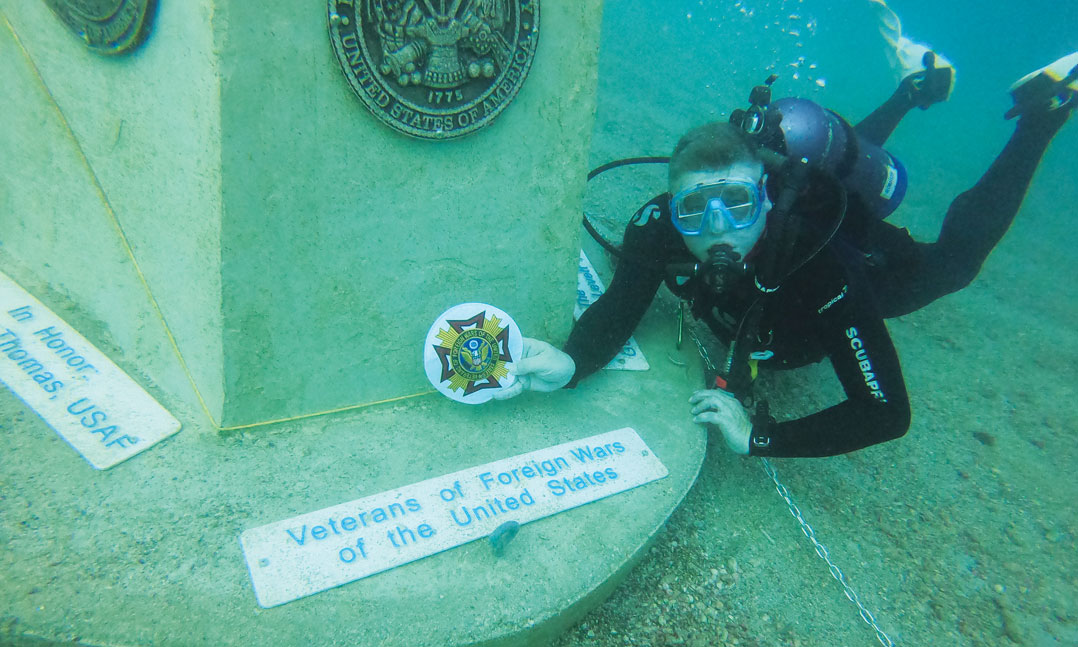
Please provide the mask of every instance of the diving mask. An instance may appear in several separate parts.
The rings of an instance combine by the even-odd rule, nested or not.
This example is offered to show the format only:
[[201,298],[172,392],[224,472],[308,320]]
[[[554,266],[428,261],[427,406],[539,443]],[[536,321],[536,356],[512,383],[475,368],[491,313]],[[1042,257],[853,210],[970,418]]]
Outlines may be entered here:
[[759,184],[747,179],[729,178],[717,182],[695,185],[680,192],[671,198],[671,215],[674,226],[682,235],[693,236],[707,232],[718,233],[723,230],[722,221],[731,229],[744,229],[756,223],[762,212],[765,199],[762,193],[763,178]]

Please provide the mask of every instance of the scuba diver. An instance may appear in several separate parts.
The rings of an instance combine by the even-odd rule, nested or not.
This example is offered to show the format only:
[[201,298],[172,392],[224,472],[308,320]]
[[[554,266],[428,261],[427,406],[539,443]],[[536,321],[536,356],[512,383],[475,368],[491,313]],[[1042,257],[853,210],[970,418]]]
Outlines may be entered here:
[[[924,55],[925,69],[906,77],[892,97],[856,126],[807,99],[770,100],[771,79],[753,90],[750,109],[734,111],[729,123],[711,123],[692,129],[679,140],[669,159],[668,191],[645,204],[628,224],[610,288],[580,317],[562,351],[540,340],[526,339],[523,357],[509,368],[519,379],[495,398],[506,399],[527,390],[548,391],[572,386],[610,361],[632,333],[664,281],[729,349],[724,362],[707,376],[707,388],[694,392],[689,401],[694,422],[717,427],[734,453],[765,456],[812,457],[842,454],[903,436],[910,426],[910,407],[898,356],[883,320],[907,314],[968,285],[1012,223],[1046,147],[1077,104],[1078,52],[1022,79],[1010,89],[1016,105],[1006,116],[1019,118],[1012,137],[979,181],[950,204],[937,242],[923,243],[883,219],[897,207],[906,189],[906,170],[881,147],[906,113],[948,99],[953,82],[953,69],[936,66],[931,51]],[[829,358],[846,395],[845,401],[798,419],[777,423],[761,400],[750,414],[756,369],[790,369]]]

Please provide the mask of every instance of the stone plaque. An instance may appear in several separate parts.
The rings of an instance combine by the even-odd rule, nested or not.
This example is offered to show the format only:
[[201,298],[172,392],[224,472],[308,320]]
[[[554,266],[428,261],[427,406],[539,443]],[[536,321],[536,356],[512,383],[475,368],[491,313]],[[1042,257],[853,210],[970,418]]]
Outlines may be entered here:
[[[583,312],[601,297],[605,290],[603,283],[596,270],[583,250],[581,249],[578,270],[578,280],[577,301],[574,308],[574,319],[579,319]],[[645,371],[650,369],[650,365],[646,359],[641,348],[634,337],[630,336],[619,352],[604,368],[611,370]]]
[[258,603],[263,607],[271,607],[351,582],[493,534],[508,522],[523,524],[613,495],[668,476],[667,469],[632,428],[625,428],[496,461],[244,531],[240,539]]
[[6,275],[0,271],[0,380],[41,417],[95,468],[106,469],[139,453],[179,431],[181,424],[151,396],[91,343]]
[[120,54],[136,48],[147,37],[156,9],[157,0],[44,0],[49,7],[60,20],[92,50],[101,54]]
[[360,100],[376,117],[400,132],[425,139],[448,139],[472,132],[491,122],[517,94],[526,77],[536,51],[539,32],[539,0],[329,0],[329,30],[334,51],[348,81]]

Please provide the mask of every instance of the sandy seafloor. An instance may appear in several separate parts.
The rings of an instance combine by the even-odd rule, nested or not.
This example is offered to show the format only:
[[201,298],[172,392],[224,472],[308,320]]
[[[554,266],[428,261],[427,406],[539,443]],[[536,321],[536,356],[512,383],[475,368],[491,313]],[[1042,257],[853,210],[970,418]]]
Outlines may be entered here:
[[[1078,300],[1074,271],[1078,122],[1074,117],[1050,148],[1012,229],[969,288],[888,324],[902,360],[913,409],[912,429],[901,440],[828,459],[777,459],[772,462],[832,558],[886,633],[898,645],[1078,645],[1078,530],[1075,421]],[[856,121],[889,95],[898,79],[889,66],[867,1],[678,2],[607,3],[601,52],[599,108],[591,158],[594,165],[641,154],[667,155],[681,132],[695,124],[726,117],[771,70],[780,73],[774,96],[806,95]],[[559,646],[708,645],[820,646],[877,644],[877,639],[809,543],[757,459],[735,457],[715,435],[698,481],[651,551],[610,599],[555,643]],[[909,168],[911,187],[894,220],[923,240],[933,240],[951,198],[977,180],[1013,129],[1000,117],[1009,104],[1005,89],[1020,76],[1078,48],[1073,31],[1078,5],[1031,2],[1022,6],[958,1],[939,9],[917,0],[891,2],[914,39],[931,42],[956,63],[958,79],[951,102],[911,113],[887,145]],[[820,365],[765,378],[764,385],[780,418],[807,414],[842,397],[827,361]],[[625,177],[591,189],[596,205],[625,184],[629,203],[650,192]],[[672,308],[668,298],[652,307]]]

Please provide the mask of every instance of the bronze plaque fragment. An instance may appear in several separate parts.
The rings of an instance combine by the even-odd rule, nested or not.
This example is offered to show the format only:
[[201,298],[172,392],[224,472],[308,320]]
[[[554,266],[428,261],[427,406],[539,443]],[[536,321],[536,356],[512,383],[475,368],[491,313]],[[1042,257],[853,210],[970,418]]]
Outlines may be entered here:
[[69,30],[84,41],[87,46],[96,53],[111,55],[128,52],[139,46],[148,34],[156,11],[157,0],[45,0],[46,4]]

